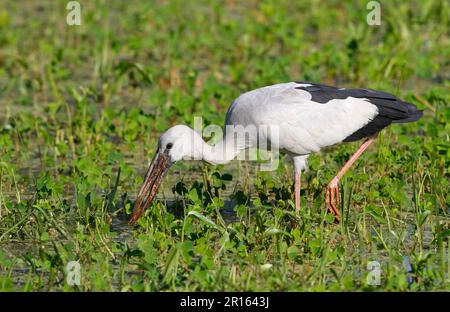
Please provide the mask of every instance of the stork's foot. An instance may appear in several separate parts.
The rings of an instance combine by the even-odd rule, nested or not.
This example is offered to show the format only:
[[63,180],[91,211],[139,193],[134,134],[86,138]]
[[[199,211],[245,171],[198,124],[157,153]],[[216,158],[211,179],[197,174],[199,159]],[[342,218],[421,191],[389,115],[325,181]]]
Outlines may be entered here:
[[341,219],[341,215],[339,207],[340,207],[339,183],[339,179],[336,177],[334,177],[327,186],[325,190],[325,199],[328,210],[335,216],[335,219],[336,223],[339,223]]

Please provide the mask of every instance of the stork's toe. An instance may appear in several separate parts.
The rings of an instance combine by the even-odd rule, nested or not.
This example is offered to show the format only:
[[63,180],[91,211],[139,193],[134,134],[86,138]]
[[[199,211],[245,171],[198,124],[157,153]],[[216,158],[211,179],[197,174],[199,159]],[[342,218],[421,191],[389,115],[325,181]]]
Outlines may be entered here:
[[327,186],[325,190],[325,199],[328,210],[335,216],[335,220],[338,224],[339,223],[341,219],[341,215],[339,207],[340,206],[340,202],[339,187],[338,180],[334,179],[327,185]]

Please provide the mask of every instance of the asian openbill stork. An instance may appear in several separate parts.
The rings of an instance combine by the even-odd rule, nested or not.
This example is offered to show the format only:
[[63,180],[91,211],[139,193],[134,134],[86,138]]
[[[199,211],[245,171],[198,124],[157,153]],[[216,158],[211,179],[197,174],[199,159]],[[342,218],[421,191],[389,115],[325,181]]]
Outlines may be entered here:
[[[392,123],[404,123],[416,121],[422,116],[422,111],[412,104],[403,101],[388,93],[365,88],[355,89],[340,88],[309,82],[289,82],[264,87],[242,94],[231,104],[226,115],[226,125],[278,126],[278,142],[271,141],[270,135],[266,135],[266,139],[293,158],[295,170],[295,204],[297,212],[300,208],[300,173],[305,168],[308,156],[322,148],[344,142],[350,142],[367,138],[324,189],[326,204],[337,220],[340,221],[339,196],[338,182],[360,156],[374,141],[378,133],[384,128]],[[198,133],[186,126],[176,125],[160,136],[156,153],[148,169],[142,186],[136,200],[130,223],[135,223],[155,197],[162,178],[172,164],[183,159],[201,159],[212,164],[222,164],[231,161],[244,149],[258,146],[258,138],[254,136],[237,143],[235,136],[227,135],[226,129],[222,140],[214,146],[205,143]],[[195,140],[199,144],[192,144]]]

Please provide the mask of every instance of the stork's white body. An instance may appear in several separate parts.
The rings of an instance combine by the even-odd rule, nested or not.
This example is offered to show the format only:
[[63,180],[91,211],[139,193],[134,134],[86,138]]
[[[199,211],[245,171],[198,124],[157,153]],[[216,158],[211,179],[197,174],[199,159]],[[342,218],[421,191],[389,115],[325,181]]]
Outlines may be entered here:
[[[318,152],[322,148],[342,142],[347,137],[370,122],[378,113],[377,106],[371,103],[366,99],[350,97],[343,99],[334,99],[325,104],[314,102],[310,93],[296,88],[312,86],[309,84],[290,82],[260,88],[240,95],[231,105],[226,116],[226,124],[241,125],[274,126],[278,127],[278,139],[271,142],[270,138],[265,138],[279,150],[285,151],[293,158],[297,173],[304,168],[306,159],[310,153]],[[254,136],[251,140],[251,147],[256,147],[258,138]]]

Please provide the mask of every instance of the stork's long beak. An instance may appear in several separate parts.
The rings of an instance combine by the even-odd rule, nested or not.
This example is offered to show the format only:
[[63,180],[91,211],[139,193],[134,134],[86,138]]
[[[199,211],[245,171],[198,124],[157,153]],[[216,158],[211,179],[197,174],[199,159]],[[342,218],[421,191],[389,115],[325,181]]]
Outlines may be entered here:
[[168,149],[163,152],[157,151],[146,173],[144,182],[138,194],[133,212],[129,222],[130,224],[134,224],[136,222],[153,200],[156,194],[161,183],[163,177],[172,164],[170,158],[168,154]]

